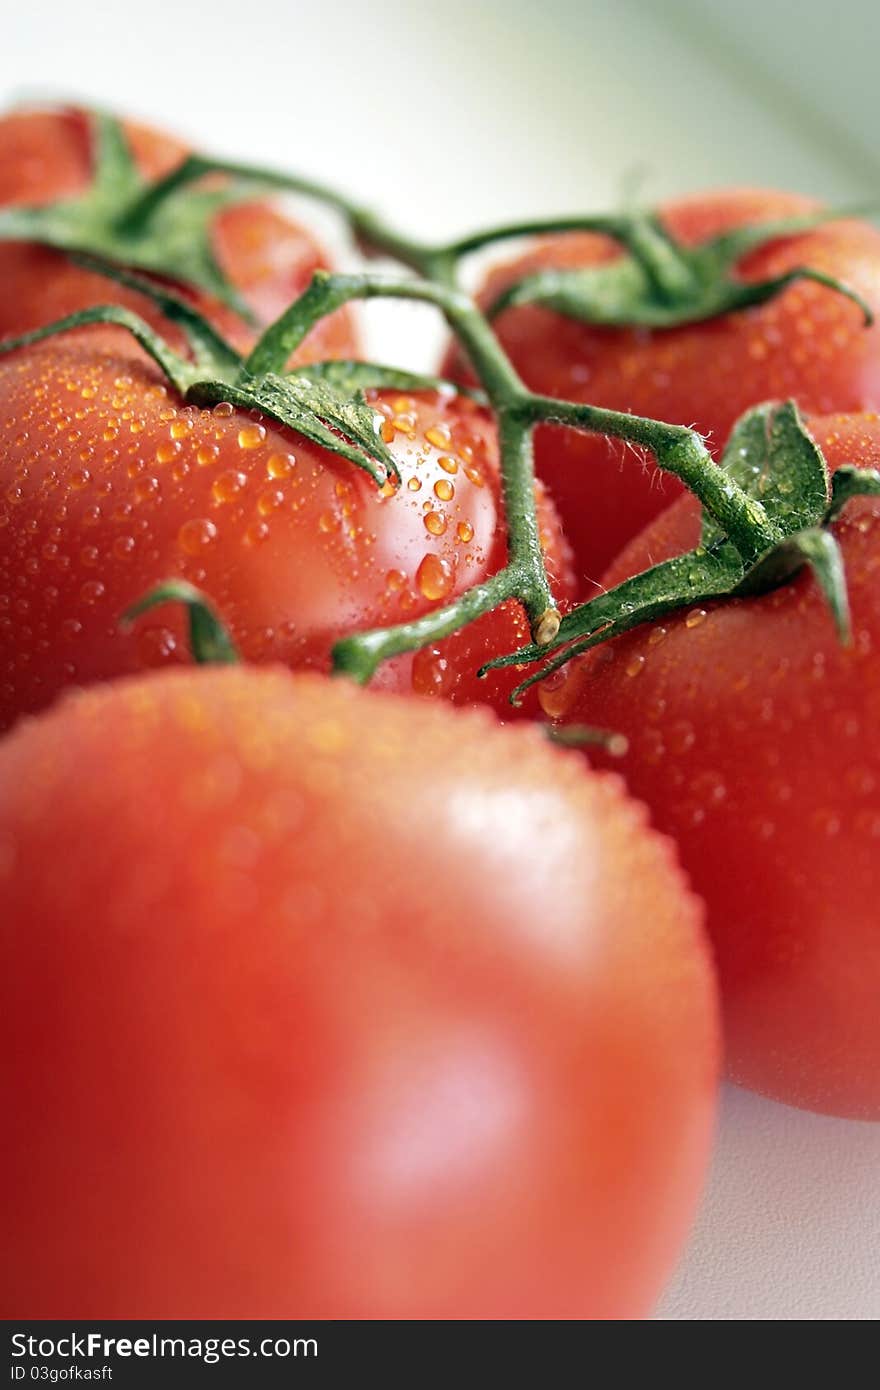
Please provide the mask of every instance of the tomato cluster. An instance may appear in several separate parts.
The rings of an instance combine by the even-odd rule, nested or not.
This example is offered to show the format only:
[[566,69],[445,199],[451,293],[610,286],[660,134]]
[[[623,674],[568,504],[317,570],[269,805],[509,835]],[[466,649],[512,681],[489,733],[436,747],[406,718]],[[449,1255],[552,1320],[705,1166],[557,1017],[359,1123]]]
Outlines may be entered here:
[[[509,511],[522,507],[556,626],[600,574],[606,588],[697,545],[701,510],[672,481],[665,492],[599,435],[538,426],[538,482],[516,498],[492,401],[427,378],[367,385],[355,408],[372,412],[385,481],[278,417],[223,398],[210,405],[184,394],[118,322],[82,325],[0,355],[0,869],[7,1191],[15,1193],[2,1293],[6,1317],[628,1318],[646,1316],[683,1240],[707,1162],[719,1066],[717,978],[730,1076],[782,1100],[833,1113],[880,1118],[880,967],[874,929],[880,774],[880,500],[862,497],[829,522],[847,571],[853,641],[839,644],[816,582],[803,573],[769,593],[683,609],[578,658],[510,704],[527,667],[479,668],[533,640],[541,625],[521,586],[465,624],[455,609],[521,563]],[[768,302],[675,327],[595,326],[534,302],[504,309],[497,332],[522,378],[536,393],[693,424],[721,445],[740,412],[772,396],[794,397],[829,468],[880,469],[880,345],[832,283],[783,286]],[[0,336],[19,336],[107,302],[132,312],[178,353],[187,354],[186,304],[243,354],[327,264],[320,246],[267,200],[219,199],[208,237],[222,293],[182,278],[164,302],[130,274],[121,285],[54,242],[0,240]],[[81,111],[21,112],[0,122],[0,214],[82,198],[97,178],[92,124]],[[770,240],[736,267],[743,282],[782,275],[806,262],[880,308],[880,236],[859,222],[832,222]],[[803,199],[736,192],[673,206],[663,215],[667,231],[690,247],[755,220],[813,211]],[[122,614],[168,580],[197,589],[222,621],[235,667],[194,666],[184,611],[167,601],[122,627]],[[488,278],[485,305],[534,270],[603,267],[620,254],[608,240],[582,233],[554,238]],[[378,665],[369,692],[331,673],[338,642],[404,624],[416,634]],[[302,335],[289,369],[361,356],[353,310],[340,306]],[[178,143],[134,125],[121,127],[136,182],[168,175],[186,155]],[[548,747],[586,723],[627,736],[622,778],[601,767],[611,754]]]

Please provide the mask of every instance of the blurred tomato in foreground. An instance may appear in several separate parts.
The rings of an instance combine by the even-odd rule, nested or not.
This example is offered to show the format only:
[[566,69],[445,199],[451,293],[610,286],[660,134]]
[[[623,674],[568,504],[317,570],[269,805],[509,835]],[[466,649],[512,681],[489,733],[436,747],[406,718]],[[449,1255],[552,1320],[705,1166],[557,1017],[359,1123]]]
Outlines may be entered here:
[[96,688],[23,725],[0,747],[0,867],[3,901],[4,1190],[9,1194],[2,1302],[6,1317],[632,1318],[648,1312],[685,1234],[705,1166],[714,1109],[717,1062],[715,997],[697,907],[671,853],[613,777],[594,774],[527,728],[499,729],[490,716],[364,692],[338,681],[271,670],[202,668]]

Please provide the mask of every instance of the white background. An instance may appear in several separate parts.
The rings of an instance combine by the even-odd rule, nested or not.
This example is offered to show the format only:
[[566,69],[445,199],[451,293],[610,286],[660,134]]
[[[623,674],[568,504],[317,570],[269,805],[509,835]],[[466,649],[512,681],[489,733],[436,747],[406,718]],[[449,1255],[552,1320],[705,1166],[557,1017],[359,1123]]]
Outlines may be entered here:
[[[297,169],[335,182],[393,216],[408,230],[442,238],[492,220],[611,206],[636,172],[647,198],[724,183],[776,184],[838,200],[864,200],[880,192],[878,48],[880,20],[873,0],[737,0],[736,7],[716,0],[385,0],[360,5],[333,0],[213,0],[203,9],[163,0],[137,5],[42,0],[6,15],[0,63],[0,97],[73,95],[146,117],[219,152]],[[659,1315],[677,1319],[874,1319],[880,1317],[880,1126],[822,1119],[731,1091],[725,1095],[717,1152],[702,1215]],[[373,323],[373,348],[388,358],[427,366],[438,335],[419,311],[382,307]]]

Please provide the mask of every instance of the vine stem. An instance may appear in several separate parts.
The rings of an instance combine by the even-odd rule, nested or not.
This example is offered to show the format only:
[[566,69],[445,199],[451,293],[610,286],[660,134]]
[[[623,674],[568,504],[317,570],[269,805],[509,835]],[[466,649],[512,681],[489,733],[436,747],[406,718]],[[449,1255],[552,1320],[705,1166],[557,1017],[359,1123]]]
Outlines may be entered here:
[[624,439],[650,448],[660,467],[675,474],[694,492],[748,563],[777,543],[781,534],[759,502],[749,497],[728,474],[714,465],[700,436],[688,428],[530,393],[476,303],[456,287],[457,261],[490,242],[542,232],[584,230],[610,235],[623,244],[642,267],[662,299],[686,292],[693,273],[655,217],[627,216],[562,218],[552,222],[510,224],[441,246],[427,244],[398,233],[379,216],[318,181],[247,165],[192,155],[129,202],[117,223],[122,230],[143,230],[160,204],[182,187],[212,173],[315,198],[341,214],[360,243],[399,262],[421,277],[413,280],[318,273],[305,293],[263,334],[243,368],[254,376],[283,372],[287,360],[318,319],[351,300],[387,297],[430,303],[441,311],[467,354],[497,418],[501,466],[501,482],[508,536],[508,564],[495,576],[413,622],[356,634],[336,644],[333,667],[365,683],[383,659],[438,641],[512,597],[524,606],[535,645],[544,646],[556,639],[561,619],[547,579],[536,512],[533,433],[541,420]]

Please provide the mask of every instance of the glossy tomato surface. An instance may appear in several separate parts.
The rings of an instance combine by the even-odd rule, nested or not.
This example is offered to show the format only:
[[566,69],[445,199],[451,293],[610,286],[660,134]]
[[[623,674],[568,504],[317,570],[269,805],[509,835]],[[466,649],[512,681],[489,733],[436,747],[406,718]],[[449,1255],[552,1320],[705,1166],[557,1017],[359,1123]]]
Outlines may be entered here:
[[[876,498],[852,501],[834,527],[846,563],[853,622],[853,644],[841,647],[824,600],[809,575],[758,599],[698,608],[624,636],[572,668],[557,695],[566,718],[602,723],[629,736],[631,751],[620,766],[633,793],[646,801],[658,826],[675,839],[696,888],[707,903],[709,924],[721,977],[729,1072],[735,1080],[789,1103],[847,1116],[880,1118],[880,948],[877,901],[880,877],[880,503]],[[700,529],[692,500],[682,499],[636,539],[604,578],[608,585],[695,545]],[[864,415],[814,418],[809,426],[832,468],[849,462],[867,468],[880,468],[880,416]]]
[[[737,417],[748,407],[767,399],[794,397],[806,411],[860,411],[880,404],[880,324],[865,330],[860,309],[832,289],[802,281],[762,306],[670,330],[596,328],[531,304],[509,309],[495,320],[501,340],[528,385],[536,391],[698,428],[717,455]],[[583,579],[597,581],[625,543],[681,493],[680,485],[631,448],[607,439],[546,426],[537,432],[537,467],[558,507]],[[737,272],[749,281],[772,277],[804,264],[844,280],[880,314],[880,232],[865,223],[849,220],[826,224],[810,233],[775,241],[742,261]],[[798,215],[816,207],[808,198],[771,191],[731,190],[688,198],[661,209],[661,220],[680,241],[691,246],[745,223]],[[489,276],[481,296],[488,305],[513,281],[547,267],[572,268],[602,264],[618,254],[614,244],[598,236],[577,234],[549,239]]]
[[[51,702],[61,688],[189,659],[180,611],[154,610],[125,635],[118,622],[126,607],[167,578],[182,578],[203,589],[220,611],[245,659],[327,668],[332,641],[354,630],[408,620],[437,607],[496,570],[507,558],[494,429],[487,411],[453,395],[373,398],[404,480],[399,490],[380,492],[367,473],[291,432],[219,404],[213,411],[185,408],[157,372],[100,330],[88,329],[0,360],[0,727]],[[486,700],[504,710],[513,675],[477,683],[474,672],[485,658],[520,646],[526,630],[518,608],[512,606],[483,620],[477,631],[380,670],[376,680],[398,690]],[[550,566],[562,596],[569,591],[564,543],[550,507],[541,510]]]
[[3,1165],[9,1203],[2,1303],[6,1317],[548,1317],[631,1318],[647,1313],[687,1228],[706,1161],[716,1090],[716,1007],[698,908],[671,851],[614,778],[587,773],[579,757],[550,748],[533,728],[500,729],[490,715],[367,693],[339,680],[241,668],[199,669],[97,687],[24,724],[0,746],[0,870],[4,900],[2,1058],[8,1089]]
[[[218,264],[245,300],[259,323],[270,323],[306,288],[315,270],[327,267],[325,255],[312,235],[265,202],[253,201],[219,210],[212,225],[212,248]],[[0,206],[37,206],[80,195],[88,188],[93,172],[90,124],[84,112],[73,109],[15,111],[0,119]],[[124,304],[181,345],[176,331],[143,296],[73,264],[65,255],[46,248],[24,243],[0,242],[0,277],[5,288],[0,300],[0,337],[25,332],[83,308],[107,302]],[[187,153],[182,143],[135,123],[125,123],[125,133],[143,177],[152,179],[170,171]],[[357,340],[350,311],[341,311],[320,322],[301,347],[296,360],[307,361],[357,354]],[[254,331],[206,293],[196,291],[192,297],[241,350],[252,344]]]

